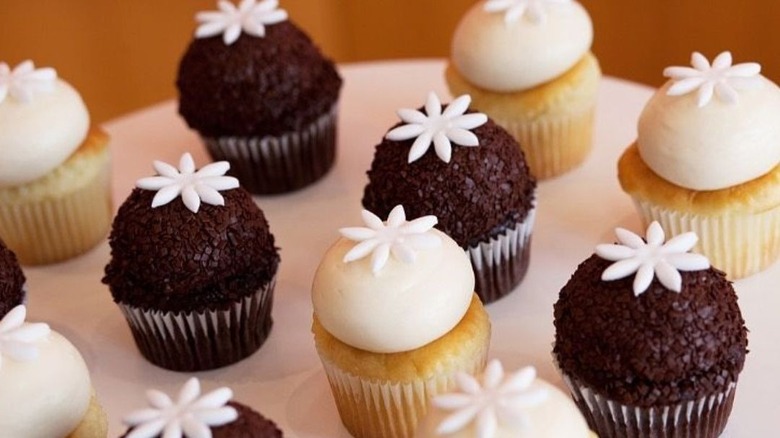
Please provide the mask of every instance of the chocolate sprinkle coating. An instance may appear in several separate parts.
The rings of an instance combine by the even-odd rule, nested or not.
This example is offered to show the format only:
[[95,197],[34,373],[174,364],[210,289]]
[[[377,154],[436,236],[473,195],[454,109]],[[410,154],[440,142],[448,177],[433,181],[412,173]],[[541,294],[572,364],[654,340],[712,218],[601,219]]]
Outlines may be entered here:
[[24,287],[26,280],[16,256],[13,251],[7,248],[4,243],[0,240],[0,318],[4,317],[8,312],[18,305],[22,304],[24,299]]
[[262,38],[243,33],[231,46],[225,45],[221,35],[208,38],[194,38],[180,62],[176,84],[180,92],[179,111],[190,127],[206,137],[279,135],[285,132],[298,131],[329,111],[338,98],[342,81],[332,61],[324,57],[306,34],[289,21],[266,26],[266,36]]
[[[279,438],[283,437],[282,431],[271,420],[267,419],[252,409],[242,404],[230,401],[228,405],[234,408],[238,411],[238,418],[234,421],[224,425],[211,428],[212,438]],[[130,428],[121,438],[125,438],[134,428]],[[162,438],[159,434],[157,438]]]
[[723,391],[736,380],[743,367],[747,348],[747,333],[734,290],[724,273],[716,269],[682,272],[682,293],[667,290],[656,278],[646,292],[636,298],[632,289],[634,276],[612,281],[601,281],[601,273],[612,263],[594,255],[581,264],[562,290],[554,309],[554,322],[556,330],[554,353],[562,372],[580,380],[597,392],[623,404],[642,407],[661,406],[693,400]]
[[181,311],[223,310],[267,284],[275,275],[280,259],[265,217],[246,190],[239,188],[221,192],[225,200],[225,206],[202,204],[197,214],[187,209],[180,198],[153,209],[150,205],[156,192],[136,188],[120,208],[114,220],[109,240],[112,259],[106,267],[103,282],[108,284],[115,301],[148,310]]
[[374,158],[368,174],[369,182],[365,188],[362,203],[366,209],[384,219],[397,204],[404,205],[408,220],[433,213],[439,218],[437,228],[450,236],[462,247],[472,246],[496,236],[507,227],[524,220],[534,205],[535,180],[531,175],[519,146],[512,136],[489,119],[485,124],[471,131],[479,138],[479,147],[466,147],[453,145],[451,163],[445,163],[436,155],[432,145],[425,155],[413,163],[408,163],[408,154],[415,139],[396,141],[384,139],[376,147]]

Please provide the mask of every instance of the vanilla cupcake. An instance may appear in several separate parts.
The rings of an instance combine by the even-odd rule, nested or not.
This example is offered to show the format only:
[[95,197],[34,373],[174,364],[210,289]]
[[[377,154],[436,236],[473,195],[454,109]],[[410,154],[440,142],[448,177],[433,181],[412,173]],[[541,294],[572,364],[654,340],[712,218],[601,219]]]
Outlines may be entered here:
[[104,238],[110,225],[112,210],[110,190],[108,136],[98,128],[90,126],[89,114],[78,92],[63,80],[57,78],[56,70],[49,68],[35,69],[32,61],[25,61],[11,70],[6,63],[0,63],[0,148],[3,152],[3,158],[0,162],[0,236],[23,264],[40,264],[56,262],[78,255],[90,249]]
[[107,434],[107,419],[95,396],[86,365],[80,354],[70,342],[46,324],[25,322],[27,308],[20,304],[0,319],[0,410],[0,430],[3,437],[46,438],[105,438]]
[[700,239],[697,249],[734,280],[763,270],[780,256],[780,120],[780,87],[759,74],[760,66],[755,63],[732,65],[731,53],[723,52],[710,64],[702,54],[693,53],[692,67],[669,67],[663,73],[671,79],[657,91],[644,108],[639,120],[637,141],[624,152],[618,164],[618,175],[622,188],[631,196],[644,222],[659,221],[667,233],[696,232]]
[[598,82],[601,75],[597,60],[590,50],[593,37],[592,23],[585,9],[577,1],[561,0],[541,0],[529,3],[507,0],[478,1],[464,16],[457,27],[452,41],[451,58],[445,74],[452,95],[470,94],[476,108],[486,113],[516,138],[526,155],[532,174],[541,179],[549,178],[571,170],[585,160],[592,147],[593,122]]
[[343,236],[326,253],[315,274],[312,289],[314,315],[313,328],[315,344],[327,375],[341,420],[354,437],[411,437],[419,419],[425,414],[429,397],[451,389],[457,372],[478,373],[484,367],[490,336],[490,325],[487,314],[473,290],[474,279],[467,255],[453,240],[433,227],[437,222],[435,216],[425,216],[407,223],[403,207],[398,206],[390,214],[386,223],[366,210],[362,214],[367,227],[343,228]]

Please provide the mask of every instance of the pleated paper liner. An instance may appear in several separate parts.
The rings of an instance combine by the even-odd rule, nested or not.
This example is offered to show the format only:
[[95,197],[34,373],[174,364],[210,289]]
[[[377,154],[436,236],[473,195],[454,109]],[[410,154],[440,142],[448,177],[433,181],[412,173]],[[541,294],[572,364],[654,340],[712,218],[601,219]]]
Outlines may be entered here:
[[242,186],[252,193],[260,195],[290,192],[310,185],[325,175],[334,164],[336,153],[337,108],[335,104],[329,112],[323,115],[300,131],[288,132],[278,136],[250,137],[232,137],[204,138],[208,152],[215,161],[228,161],[231,166],[229,173],[238,178]]
[[120,303],[119,305],[129,325],[137,346],[142,354],[152,363],[164,368],[176,371],[198,371],[218,368],[240,361],[258,350],[268,337],[272,326],[271,315],[275,277],[266,285],[224,310],[207,310],[200,312],[166,312],[154,310],[146,310]]

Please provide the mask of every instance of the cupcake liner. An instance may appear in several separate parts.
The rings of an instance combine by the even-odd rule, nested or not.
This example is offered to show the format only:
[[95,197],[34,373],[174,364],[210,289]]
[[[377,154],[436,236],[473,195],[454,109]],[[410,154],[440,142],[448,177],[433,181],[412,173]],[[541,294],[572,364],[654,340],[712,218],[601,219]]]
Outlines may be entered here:
[[691,231],[698,235],[699,240],[694,250],[708,257],[713,266],[724,271],[732,281],[761,271],[780,258],[780,206],[758,214],[736,214],[702,215],[677,211],[664,208],[638,198],[634,198],[635,205],[646,224],[655,220],[659,222],[669,236]]
[[475,290],[484,304],[495,301],[511,292],[521,281],[526,274],[529,263],[532,231],[534,225],[536,210],[535,205],[528,213],[526,220],[506,229],[502,233],[486,242],[481,242],[474,246],[466,248],[475,274]]
[[645,408],[625,405],[603,397],[569,376],[563,375],[564,381],[571,391],[574,400],[585,417],[589,425],[601,438],[620,437],[645,438],[664,438],[683,437],[716,438],[721,434],[725,427],[732,408],[736,389],[736,383],[730,384],[724,391],[694,400],[672,405]]
[[247,357],[259,349],[269,335],[272,325],[271,314],[275,277],[268,284],[224,310],[207,310],[200,312],[167,312],[143,309],[120,303],[119,305],[129,325],[137,346],[142,354],[152,363],[164,368],[176,371],[197,371],[218,368],[237,362]]
[[335,161],[336,148],[337,104],[330,111],[299,131],[287,132],[277,136],[253,137],[233,137],[203,138],[209,153],[214,160],[226,160],[232,165],[229,173],[238,178],[242,186],[254,194],[275,194],[293,191],[313,183],[326,174]]
[[[395,382],[383,380],[371,380],[350,374],[321,356],[323,365],[342,421],[347,430],[356,438],[411,438],[419,420],[426,414],[428,401],[434,396],[451,390],[454,386],[455,372],[445,375],[437,375],[427,379],[418,379],[406,382]],[[478,373],[485,367],[486,357],[482,356],[462,365],[460,371],[472,374]]]
[[59,195],[48,197],[33,197],[29,200],[10,203],[0,203],[0,234],[8,247],[15,252],[21,263],[27,265],[47,264],[64,260],[83,253],[92,248],[105,237],[111,224],[112,214],[110,183],[110,163],[106,154],[105,161],[93,178],[72,191]]
[[595,110],[595,95],[593,103],[585,110],[567,115],[545,116],[530,120],[526,119],[509,119],[495,118],[496,122],[510,133],[519,143],[523,151],[531,172],[537,179],[547,179],[564,173],[580,165],[587,157],[592,149],[593,139],[593,129]]

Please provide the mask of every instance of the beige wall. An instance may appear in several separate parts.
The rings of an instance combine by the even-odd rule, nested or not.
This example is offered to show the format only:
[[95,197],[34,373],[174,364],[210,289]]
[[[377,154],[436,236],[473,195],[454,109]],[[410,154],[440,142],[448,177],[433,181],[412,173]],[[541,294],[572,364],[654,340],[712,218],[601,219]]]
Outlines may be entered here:
[[[198,10],[213,9],[215,0],[0,0],[0,60],[15,64],[26,58],[57,68],[61,76],[81,90],[96,120],[102,121],[143,106],[175,96],[173,83],[178,60],[194,30],[193,14]],[[592,15],[596,29],[595,50],[606,73],[656,85],[662,80],[660,72],[668,63],[686,63],[692,50],[701,50],[710,57],[722,50],[731,49],[737,61],[757,60],[764,65],[764,74],[780,82],[780,0],[582,0]],[[446,56],[451,35],[459,17],[475,0],[281,0],[296,21],[314,37],[327,53],[341,62],[394,58]]]

